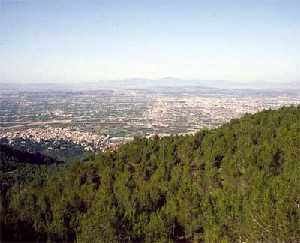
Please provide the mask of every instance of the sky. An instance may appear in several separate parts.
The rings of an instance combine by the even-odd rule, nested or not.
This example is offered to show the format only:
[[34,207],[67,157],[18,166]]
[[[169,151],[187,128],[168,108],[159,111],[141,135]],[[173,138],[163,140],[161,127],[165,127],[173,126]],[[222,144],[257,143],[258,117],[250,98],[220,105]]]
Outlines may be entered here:
[[300,0],[190,0],[183,1],[151,0],[127,1],[109,0],[105,1],[91,0],[0,0],[0,82],[89,82],[93,81],[138,78],[156,79],[169,76],[185,79],[210,80],[228,80],[244,82],[300,82]]

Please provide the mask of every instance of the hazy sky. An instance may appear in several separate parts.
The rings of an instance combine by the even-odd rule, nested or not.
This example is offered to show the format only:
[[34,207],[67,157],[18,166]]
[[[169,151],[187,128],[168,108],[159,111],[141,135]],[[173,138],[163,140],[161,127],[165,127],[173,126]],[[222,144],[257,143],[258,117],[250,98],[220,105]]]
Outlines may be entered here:
[[82,1],[76,0],[0,0],[0,82],[77,81],[95,81],[103,79],[119,79],[135,77],[154,78],[173,76],[185,79],[196,79],[248,81],[264,80],[277,82],[300,81],[300,0],[222,0],[168,1],[164,0],[156,1],[152,0],[126,1],[109,0],[105,1],[89,0]]

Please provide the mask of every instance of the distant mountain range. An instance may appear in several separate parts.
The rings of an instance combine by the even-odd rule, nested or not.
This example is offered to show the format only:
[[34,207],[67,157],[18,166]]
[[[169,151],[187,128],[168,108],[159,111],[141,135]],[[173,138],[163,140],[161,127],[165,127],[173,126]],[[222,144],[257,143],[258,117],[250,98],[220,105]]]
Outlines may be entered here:
[[137,88],[141,89],[145,88],[166,87],[190,87],[195,86],[199,87],[227,89],[246,89],[289,90],[300,90],[300,81],[288,82],[283,83],[278,82],[264,81],[247,82],[243,81],[240,82],[236,81],[214,80],[181,79],[174,77],[163,77],[165,78],[155,79],[135,78],[119,80],[103,80],[92,82],[57,82],[39,83],[35,82],[29,83],[22,82],[18,83],[0,83],[0,88],[1,92],[10,91],[77,91],[101,89],[130,88]]

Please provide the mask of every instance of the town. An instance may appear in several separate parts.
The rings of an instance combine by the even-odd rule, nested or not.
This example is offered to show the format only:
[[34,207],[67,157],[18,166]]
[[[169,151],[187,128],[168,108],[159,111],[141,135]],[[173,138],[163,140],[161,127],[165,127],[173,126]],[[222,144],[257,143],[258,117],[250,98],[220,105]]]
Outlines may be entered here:
[[283,106],[300,104],[300,92],[296,90],[289,91],[251,90],[237,90],[196,87],[186,87],[182,88],[170,87],[162,87],[158,88],[138,89],[101,89],[93,91],[45,91],[41,92],[17,91],[0,91],[0,140],[15,146],[21,143],[24,148],[29,141],[45,145],[45,150],[49,152],[53,149],[68,150],[68,146],[74,147],[79,146],[84,151],[97,152],[115,148],[122,144],[132,140],[136,136],[150,137],[155,135],[166,136],[177,134],[192,134],[202,129],[215,128],[235,118],[239,118],[247,113],[254,113],[266,109],[276,109]]

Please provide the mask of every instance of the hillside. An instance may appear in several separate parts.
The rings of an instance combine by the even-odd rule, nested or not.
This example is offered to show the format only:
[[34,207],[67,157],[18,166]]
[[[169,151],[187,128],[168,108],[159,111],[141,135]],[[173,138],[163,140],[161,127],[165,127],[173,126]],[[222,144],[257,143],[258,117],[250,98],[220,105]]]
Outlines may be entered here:
[[76,162],[66,167],[40,173],[33,181],[15,184],[3,197],[1,214],[2,226],[2,240],[21,241],[35,241],[122,242],[193,242],[300,242],[300,106],[283,108],[275,111],[265,111],[252,115],[247,115],[213,130],[203,130],[194,135],[147,139],[137,138],[131,143],[121,146],[118,151],[99,154],[94,160],[83,163]]
[[0,144],[0,167],[1,171],[10,171],[16,169],[16,168],[25,164],[38,165],[48,165],[56,163],[63,163],[60,161],[58,161],[50,157],[43,155],[40,153],[31,153],[19,150],[11,147],[7,145]]

